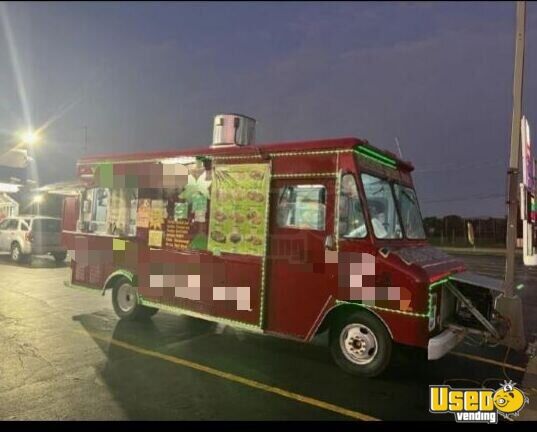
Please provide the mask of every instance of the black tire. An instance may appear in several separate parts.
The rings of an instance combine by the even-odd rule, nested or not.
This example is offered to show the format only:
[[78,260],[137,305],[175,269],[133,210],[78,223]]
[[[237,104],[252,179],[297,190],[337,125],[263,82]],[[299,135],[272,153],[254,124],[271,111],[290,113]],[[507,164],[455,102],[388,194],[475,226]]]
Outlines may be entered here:
[[54,253],[52,254],[56,262],[56,263],[60,263],[64,262],[67,256],[67,252],[60,252],[58,253]]
[[159,310],[160,309],[146,306],[142,306],[142,314],[144,319],[149,318],[155,315]]
[[12,261],[16,263],[21,263],[25,261],[27,257],[23,254],[20,246],[18,242],[14,242],[11,247],[11,254],[10,256]]
[[349,314],[336,321],[330,329],[330,348],[332,356],[337,365],[346,372],[356,376],[367,377],[375,377],[383,373],[389,365],[392,354],[392,340],[384,324],[372,314],[364,310]]
[[129,321],[134,320],[146,320],[158,312],[158,309],[144,306],[139,303],[136,287],[133,287],[129,280],[124,277],[117,280],[112,290],[112,301],[115,312],[120,319]]

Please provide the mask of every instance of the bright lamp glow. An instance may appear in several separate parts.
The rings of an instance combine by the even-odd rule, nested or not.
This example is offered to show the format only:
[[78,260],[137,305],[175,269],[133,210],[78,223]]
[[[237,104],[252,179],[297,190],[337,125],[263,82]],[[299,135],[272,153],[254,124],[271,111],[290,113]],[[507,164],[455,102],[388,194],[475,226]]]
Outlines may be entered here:
[[39,204],[43,202],[44,200],[44,196],[42,195],[36,195],[33,199],[33,203]]
[[40,140],[41,138],[37,132],[35,131],[29,130],[21,134],[21,139],[23,143],[29,145],[33,145],[37,144]]

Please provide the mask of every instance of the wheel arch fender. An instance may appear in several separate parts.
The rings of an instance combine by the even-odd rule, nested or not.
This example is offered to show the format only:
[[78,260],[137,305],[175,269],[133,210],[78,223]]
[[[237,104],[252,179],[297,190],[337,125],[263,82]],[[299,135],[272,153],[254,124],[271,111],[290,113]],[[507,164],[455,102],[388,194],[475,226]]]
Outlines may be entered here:
[[321,333],[330,328],[330,326],[339,320],[343,316],[345,316],[357,311],[363,312],[373,316],[383,324],[392,340],[394,340],[394,336],[392,331],[384,319],[376,312],[372,309],[357,303],[343,302],[336,304],[326,312],[318,328],[317,333]]
[[101,294],[104,296],[106,291],[107,290],[113,288],[118,280],[123,277],[129,280],[130,283],[135,287],[137,283],[137,278],[135,274],[128,270],[124,269],[119,269],[111,273],[104,282]]

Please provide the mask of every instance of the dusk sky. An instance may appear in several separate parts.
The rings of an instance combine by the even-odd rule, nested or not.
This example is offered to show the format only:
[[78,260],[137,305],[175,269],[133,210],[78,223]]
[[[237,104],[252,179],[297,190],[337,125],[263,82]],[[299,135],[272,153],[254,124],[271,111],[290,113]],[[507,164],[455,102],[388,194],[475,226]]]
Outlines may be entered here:
[[[212,117],[219,112],[240,112],[258,119],[257,143],[353,136],[369,139],[373,145],[396,152],[395,139],[397,135],[405,158],[415,165],[414,179],[424,215],[503,216],[512,107],[512,88],[515,30],[515,2],[484,3],[342,3],[247,3],[217,2],[183,3],[103,2],[39,3],[2,3],[0,52],[0,140],[9,141],[13,132],[26,128],[27,116],[36,128],[52,119],[36,156],[40,184],[74,179],[76,161],[84,152],[84,126],[88,132],[87,154],[207,147],[212,139]],[[537,4],[528,3],[523,111],[537,134]],[[18,72],[28,108],[25,113],[16,77]],[[14,49],[10,56],[9,41],[10,30]]]

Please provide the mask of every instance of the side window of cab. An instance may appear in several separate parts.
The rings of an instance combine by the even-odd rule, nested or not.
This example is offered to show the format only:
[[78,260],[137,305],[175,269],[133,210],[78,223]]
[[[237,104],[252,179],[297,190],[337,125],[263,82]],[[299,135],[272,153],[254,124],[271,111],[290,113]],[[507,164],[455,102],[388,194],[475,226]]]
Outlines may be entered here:
[[304,184],[306,185],[287,186],[279,190],[277,222],[279,227],[286,228],[325,231],[326,205],[326,188],[322,185],[316,185]]
[[364,215],[358,191],[356,180],[352,173],[346,173],[342,175],[340,188],[339,203],[339,237],[346,239],[365,238],[367,235],[367,229]]

